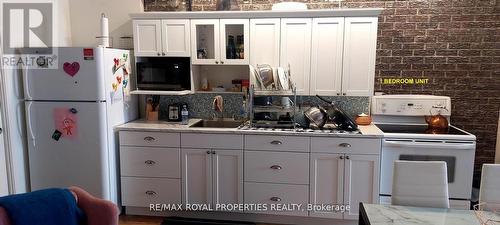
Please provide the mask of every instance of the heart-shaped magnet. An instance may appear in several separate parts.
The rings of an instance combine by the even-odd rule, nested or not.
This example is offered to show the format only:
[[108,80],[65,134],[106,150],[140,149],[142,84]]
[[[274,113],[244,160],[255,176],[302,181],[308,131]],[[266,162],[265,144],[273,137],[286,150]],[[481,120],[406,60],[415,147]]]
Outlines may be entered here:
[[63,65],[63,69],[66,73],[72,77],[74,77],[79,70],[80,68],[80,66],[78,62],[69,63],[71,62],[65,62]]

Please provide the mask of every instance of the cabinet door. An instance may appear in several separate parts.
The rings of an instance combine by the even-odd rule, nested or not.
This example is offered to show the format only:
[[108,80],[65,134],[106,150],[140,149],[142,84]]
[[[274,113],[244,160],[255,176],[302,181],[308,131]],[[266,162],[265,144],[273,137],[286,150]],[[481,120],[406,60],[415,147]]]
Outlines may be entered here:
[[162,51],[161,46],[161,20],[134,20],[133,23],[134,47],[134,52],[135,56],[160,56]]
[[316,95],[314,94],[329,96],[341,94],[342,70],[342,62],[344,23],[344,18],[340,17],[336,18],[314,18],[312,23],[312,41],[311,70],[310,95]]
[[294,18],[292,19],[281,19],[281,37],[280,60],[280,66],[284,68],[290,68],[291,80],[295,83],[298,95],[309,95],[309,85],[311,65],[311,20],[310,18]]
[[220,19],[220,45],[221,49],[220,54],[220,63],[225,64],[242,65],[249,64],[249,19]]
[[[310,203],[314,205],[339,205],[343,204],[343,196],[344,162],[344,154],[311,154],[310,173]],[[310,216],[342,219],[343,216],[342,212],[328,211],[310,211]]]
[[374,86],[375,64],[376,49],[377,27],[377,17],[353,17],[351,18],[345,18],[344,52],[342,85],[343,95],[362,96],[369,96],[373,95]]
[[191,56],[193,64],[219,64],[220,55],[219,38],[219,19],[198,19],[194,20],[191,20]]
[[238,204],[243,203],[243,150],[222,150],[214,149],[212,157],[213,173],[213,204]]
[[189,57],[191,53],[190,50],[190,26],[189,19],[182,19],[178,20],[161,20],[162,32],[162,55],[168,56]]
[[347,211],[344,215],[344,219],[358,219],[359,207],[359,202],[377,204],[379,201],[379,155],[347,155],[345,161],[344,197],[344,205],[350,205],[350,211]]
[[273,19],[250,19],[250,62],[253,66],[257,66],[259,64],[268,64],[272,66],[279,66],[280,54],[280,19],[275,18]]
[[184,204],[212,204],[212,163],[210,150],[206,149],[181,149],[181,155],[182,163],[181,161],[182,170],[181,168],[182,176],[182,200]]

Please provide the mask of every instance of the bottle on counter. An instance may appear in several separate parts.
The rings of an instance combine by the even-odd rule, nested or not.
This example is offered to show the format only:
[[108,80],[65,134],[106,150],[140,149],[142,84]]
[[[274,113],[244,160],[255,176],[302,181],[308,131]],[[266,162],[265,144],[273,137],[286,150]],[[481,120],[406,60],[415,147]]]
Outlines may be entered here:
[[183,105],[182,107],[181,114],[182,119],[181,124],[186,125],[189,123],[189,113],[187,107],[187,105]]

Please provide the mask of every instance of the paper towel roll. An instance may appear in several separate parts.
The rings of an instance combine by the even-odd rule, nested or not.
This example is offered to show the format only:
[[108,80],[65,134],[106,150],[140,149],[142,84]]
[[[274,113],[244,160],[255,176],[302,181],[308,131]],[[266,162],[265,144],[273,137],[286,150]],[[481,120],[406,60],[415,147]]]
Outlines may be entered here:
[[101,26],[101,33],[99,38],[100,40],[100,46],[105,47],[110,47],[109,44],[109,28],[108,19],[103,12],[101,15],[101,22],[100,20]]

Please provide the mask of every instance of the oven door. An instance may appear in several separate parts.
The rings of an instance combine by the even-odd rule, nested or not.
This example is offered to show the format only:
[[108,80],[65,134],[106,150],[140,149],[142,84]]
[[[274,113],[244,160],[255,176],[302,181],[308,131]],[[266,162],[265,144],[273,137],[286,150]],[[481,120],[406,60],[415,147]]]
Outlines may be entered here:
[[436,140],[414,139],[384,139],[382,143],[381,172],[380,194],[384,196],[390,196],[392,190],[393,164],[395,160],[420,161],[445,161],[447,164],[449,190],[450,199],[454,199],[467,200],[471,198],[472,184],[475,150],[475,141],[456,141]]

